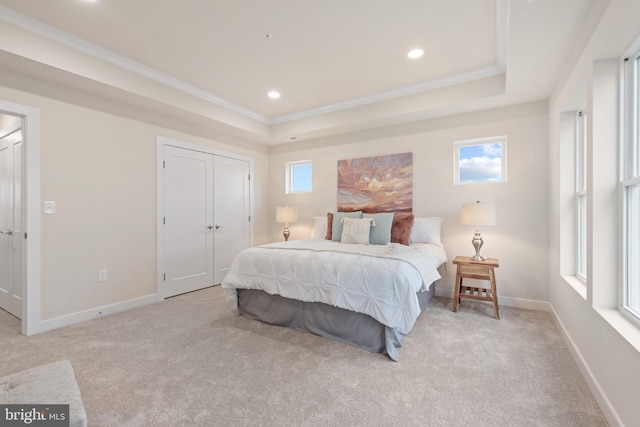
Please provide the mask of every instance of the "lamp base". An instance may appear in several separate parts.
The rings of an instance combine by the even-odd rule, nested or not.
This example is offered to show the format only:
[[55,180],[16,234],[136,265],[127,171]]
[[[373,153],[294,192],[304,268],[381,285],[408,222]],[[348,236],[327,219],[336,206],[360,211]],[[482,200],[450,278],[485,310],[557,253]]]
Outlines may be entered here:
[[289,236],[290,238],[290,233],[289,229],[287,225],[286,224],[283,233],[283,234],[285,241],[288,241]]
[[472,262],[473,261],[482,261],[486,260],[486,258],[480,255],[480,250],[483,245],[483,240],[479,231],[476,231],[472,240],[472,246],[474,247],[475,251],[475,255],[471,257]]

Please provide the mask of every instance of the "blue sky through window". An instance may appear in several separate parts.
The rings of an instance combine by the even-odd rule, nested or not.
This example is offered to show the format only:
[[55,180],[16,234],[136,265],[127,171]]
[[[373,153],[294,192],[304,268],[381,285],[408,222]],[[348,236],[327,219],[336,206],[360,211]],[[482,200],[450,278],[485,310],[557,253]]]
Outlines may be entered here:
[[492,142],[484,144],[466,145],[458,146],[458,157],[459,161],[458,168],[458,178],[459,183],[495,182],[500,182],[504,181],[502,164],[503,152],[503,146],[502,142]]
[[291,191],[295,193],[296,192],[312,192],[312,163],[302,163],[304,164],[291,165]]

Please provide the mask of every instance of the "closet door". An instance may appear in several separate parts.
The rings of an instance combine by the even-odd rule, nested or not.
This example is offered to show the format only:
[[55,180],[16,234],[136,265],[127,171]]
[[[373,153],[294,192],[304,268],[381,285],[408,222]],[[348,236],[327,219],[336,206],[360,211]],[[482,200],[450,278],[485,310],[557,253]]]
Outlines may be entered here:
[[214,281],[213,176],[213,155],[207,153],[165,145],[164,150],[164,228],[164,286],[160,291],[163,298],[192,291],[213,285]]
[[250,246],[250,178],[249,162],[237,159],[215,155],[214,166],[214,280],[216,284],[221,283],[232,263],[234,256],[243,249]]
[[24,237],[22,207],[22,185],[23,141],[21,127],[0,138],[0,307],[17,317],[22,319],[23,295],[23,271]]
[[159,294],[164,298],[200,289],[221,283],[238,252],[250,246],[251,241],[250,212],[250,165],[249,161],[166,144],[162,146],[162,159],[163,169],[159,209],[162,213],[159,228]]

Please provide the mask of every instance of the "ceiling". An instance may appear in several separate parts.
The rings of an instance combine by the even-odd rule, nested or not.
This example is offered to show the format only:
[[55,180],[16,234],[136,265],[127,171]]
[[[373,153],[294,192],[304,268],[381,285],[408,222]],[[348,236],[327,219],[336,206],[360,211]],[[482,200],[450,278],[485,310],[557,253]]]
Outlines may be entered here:
[[[208,131],[266,145],[286,143],[367,130],[469,111],[546,99],[597,22],[609,0],[263,0],[93,0],[0,0],[0,77],[13,87],[98,108],[110,108],[142,120],[155,116],[191,125],[201,133]],[[425,50],[421,58],[410,60],[406,54],[415,47]],[[282,94],[278,100],[266,96],[273,89]]]

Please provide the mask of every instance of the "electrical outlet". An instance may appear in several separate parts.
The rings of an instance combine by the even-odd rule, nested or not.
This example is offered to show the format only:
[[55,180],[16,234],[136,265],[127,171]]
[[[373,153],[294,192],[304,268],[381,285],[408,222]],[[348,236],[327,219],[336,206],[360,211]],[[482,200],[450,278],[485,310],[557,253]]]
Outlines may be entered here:
[[98,271],[98,282],[106,282],[108,279],[108,270],[104,269]]
[[44,204],[44,212],[45,214],[50,215],[55,214],[55,201],[45,201]]

